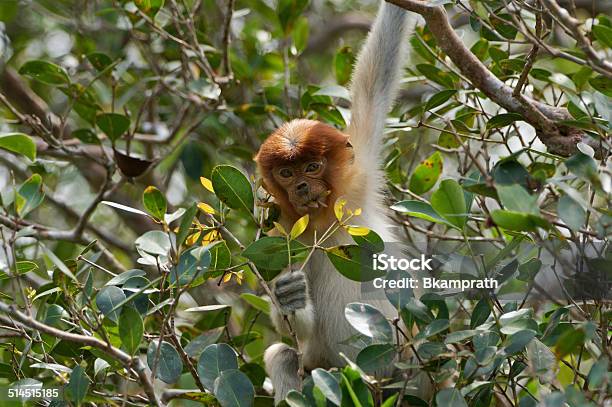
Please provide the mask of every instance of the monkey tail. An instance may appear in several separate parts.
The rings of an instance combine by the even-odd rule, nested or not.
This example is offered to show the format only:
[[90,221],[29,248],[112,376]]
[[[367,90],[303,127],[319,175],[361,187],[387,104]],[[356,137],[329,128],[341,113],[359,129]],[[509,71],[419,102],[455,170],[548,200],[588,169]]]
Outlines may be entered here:
[[301,390],[301,381],[298,374],[298,359],[296,350],[283,343],[275,343],[266,349],[264,356],[266,371],[272,382],[274,390],[274,401],[275,405],[285,399],[290,390]]
[[410,30],[412,15],[405,10],[392,4],[382,1],[376,19],[357,60],[353,75],[351,86],[352,102],[352,114],[351,123],[348,129],[356,154],[361,153],[367,158],[363,162],[371,161],[372,152],[378,153],[381,149],[383,131],[385,120],[398,91],[401,74],[401,69],[405,61],[407,53],[407,37]]

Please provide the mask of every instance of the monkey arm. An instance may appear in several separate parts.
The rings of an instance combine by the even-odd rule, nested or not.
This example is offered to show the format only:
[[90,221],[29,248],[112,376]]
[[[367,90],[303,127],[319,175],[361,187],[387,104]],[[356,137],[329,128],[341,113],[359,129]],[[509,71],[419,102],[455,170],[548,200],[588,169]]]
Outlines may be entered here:
[[379,156],[382,144],[381,140],[386,117],[396,96],[401,76],[401,68],[405,59],[406,49],[405,44],[408,31],[408,15],[406,11],[396,6],[383,1],[372,29],[357,59],[352,80],[351,89],[352,107],[351,122],[347,131],[351,137],[351,142],[355,150],[355,158],[359,165],[365,165],[369,163],[379,165],[378,159],[371,159]]

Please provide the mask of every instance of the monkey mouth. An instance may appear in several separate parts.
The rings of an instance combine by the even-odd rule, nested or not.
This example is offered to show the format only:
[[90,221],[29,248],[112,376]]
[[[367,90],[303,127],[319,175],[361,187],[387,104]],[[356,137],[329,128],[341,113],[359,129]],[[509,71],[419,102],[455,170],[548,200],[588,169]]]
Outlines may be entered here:
[[318,209],[323,208],[327,208],[328,206],[326,202],[329,192],[326,191],[320,194],[310,197],[306,200],[300,205],[301,212],[306,213],[312,212]]

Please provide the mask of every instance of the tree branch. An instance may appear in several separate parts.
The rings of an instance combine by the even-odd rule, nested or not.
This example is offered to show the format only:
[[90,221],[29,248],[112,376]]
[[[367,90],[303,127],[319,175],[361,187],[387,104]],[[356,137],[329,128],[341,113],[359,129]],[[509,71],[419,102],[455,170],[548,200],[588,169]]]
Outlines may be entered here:
[[586,56],[588,63],[595,68],[598,67],[602,69],[598,70],[600,72],[610,79],[612,79],[612,63],[601,57],[591,45],[589,41],[585,36],[580,29],[580,21],[571,16],[569,12],[564,8],[560,7],[558,3],[554,0],[540,0],[559,20],[577,42],[578,46],[582,49]]
[[600,142],[593,139],[580,130],[557,124],[556,121],[572,119],[567,109],[550,106],[521,95],[515,96],[511,87],[507,85],[498,78],[468,49],[449,23],[445,9],[440,6],[431,6],[419,0],[385,0],[388,2],[423,16],[438,45],[471,82],[473,86],[480,90],[492,100],[510,112],[519,113],[530,124],[535,127],[537,136],[546,146],[551,153],[569,157],[577,151],[576,144],[582,142],[593,147],[599,157],[604,155]]
[[150,403],[156,406],[164,406],[161,400],[156,396],[153,385],[146,373],[146,368],[143,362],[137,357],[133,357],[121,350],[95,337],[76,334],[58,329],[42,323],[30,317],[18,310],[16,306],[0,302],[0,312],[3,312],[22,324],[37,331],[46,333],[52,336],[60,339],[93,347],[102,351],[114,358],[120,361],[128,372],[133,370],[136,374],[144,390],[148,397]]
[[[77,236],[73,230],[63,230],[51,229],[44,226],[20,220],[13,219],[7,216],[0,214],[0,224],[5,226],[12,230],[18,231],[28,227],[33,227],[33,236],[40,240],[66,241],[79,244],[85,246],[89,244],[94,239],[90,236],[84,233]],[[112,268],[122,273],[127,270],[99,240],[96,245],[102,254],[102,258],[110,264]]]
[[345,32],[351,30],[356,30],[366,32],[370,29],[372,23],[371,19],[363,15],[356,13],[347,13],[330,20],[328,19],[316,29],[311,28],[312,34],[309,39],[306,49],[304,50],[304,54],[317,53],[325,50],[339,36]]

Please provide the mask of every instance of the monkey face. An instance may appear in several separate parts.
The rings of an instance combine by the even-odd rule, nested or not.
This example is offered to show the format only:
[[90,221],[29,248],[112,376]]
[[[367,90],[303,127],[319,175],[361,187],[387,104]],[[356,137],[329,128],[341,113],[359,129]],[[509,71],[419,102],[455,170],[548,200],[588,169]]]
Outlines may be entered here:
[[289,200],[297,213],[301,215],[315,212],[322,207],[327,207],[327,197],[330,193],[328,185],[324,178],[327,161],[324,156],[316,159],[298,161],[275,168],[273,174],[275,179],[287,193]]

